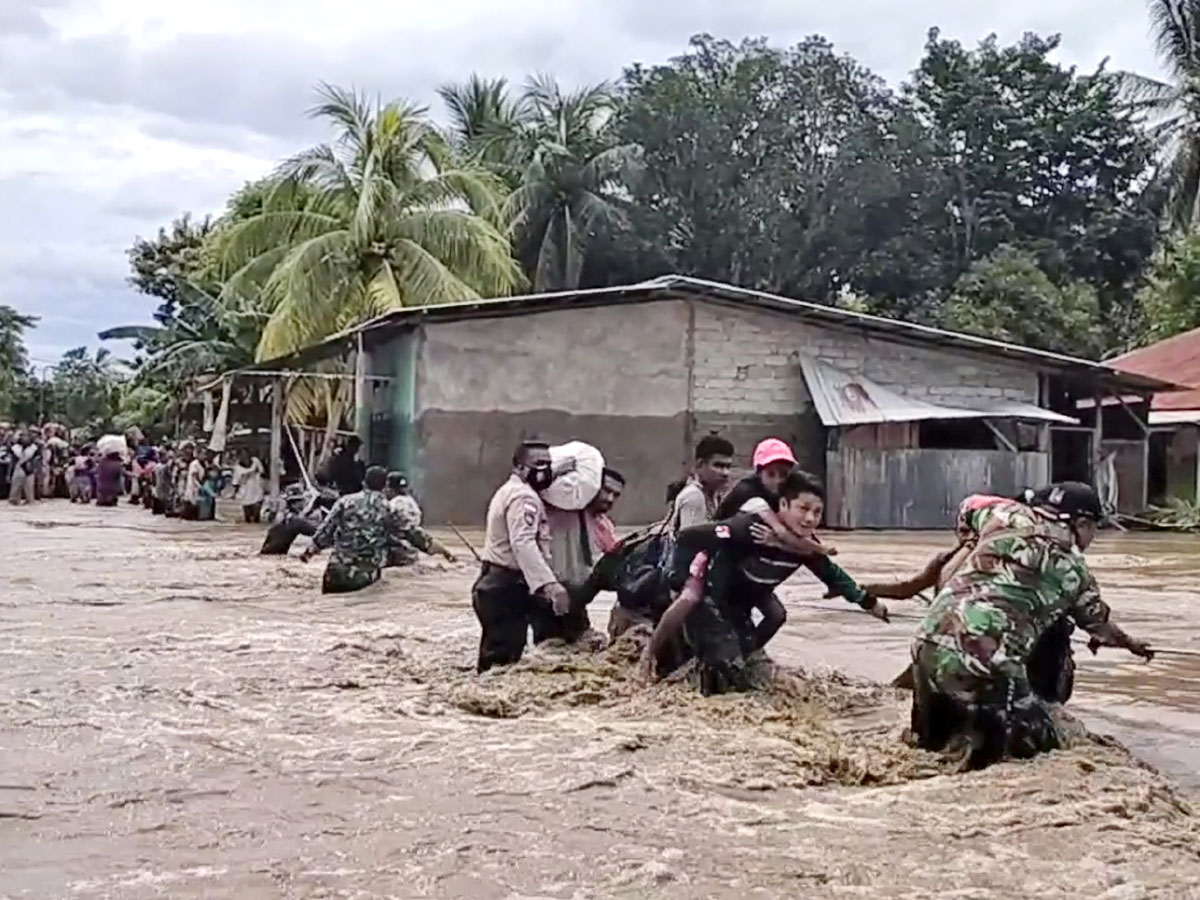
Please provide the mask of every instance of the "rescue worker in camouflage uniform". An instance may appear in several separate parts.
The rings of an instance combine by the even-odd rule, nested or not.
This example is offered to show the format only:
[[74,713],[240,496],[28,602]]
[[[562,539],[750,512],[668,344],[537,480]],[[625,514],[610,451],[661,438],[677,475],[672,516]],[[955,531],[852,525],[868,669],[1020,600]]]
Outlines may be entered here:
[[323,575],[322,593],[341,593],[359,590],[379,580],[390,538],[401,538],[426,553],[440,555],[453,562],[453,555],[419,526],[408,526],[405,521],[390,505],[383,492],[388,474],[382,467],[374,466],[366,471],[363,491],[341,497],[335,504],[312,538],[312,544],[300,557],[305,563],[320,550],[332,547],[333,553]]
[[970,557],[937,595],[913,642],[913,732],[920,747],[939,751],[957,737],[968,744],[967,768],[981,768],[1005,756],[1027,758],[1062,745],[1048,705],[1029,688],[1027,663],[1040,634],[1064,614],[1092,635],[1089,647],[1094,652],[1101,646],[1123,647],[1148,660],[1154,657],[1148,645],[1130,637],[1110,620],[1110,612],[1082,555],[1094,538],[1103,511],[1093,488],[1078,482],[1065,482],[1035,491],[1028,504],[1012,501],[974,505],[964,502],[958,528],[979,535]]
[[[930,589],[935,596],[961,567],[973,551],[980,535],[971,530],[973,522],[981,517],[964,515],[983,506],[1010,503],[1015,498],[978,494],[967,497],[961,504],[956,520],[956,534],[958,542],[952,549],[936,554],[919,573],[910,578],[862,585],[870,594],[885,599],[910,599]],[[1075,665],[1071,648],[1071,637],[1074,627],[1069,617],[1063,613],[1039,635],[1028,659],[1027,673],[1032,691],[1047,701],[1065,704],[1069,700],[1073,690]],[[911,688],[911,669],[907,669],[902,677],[893,682],[893,686]],[[1036,493],[1031,489],[1025,489],[1017,500],[1028,504]]]

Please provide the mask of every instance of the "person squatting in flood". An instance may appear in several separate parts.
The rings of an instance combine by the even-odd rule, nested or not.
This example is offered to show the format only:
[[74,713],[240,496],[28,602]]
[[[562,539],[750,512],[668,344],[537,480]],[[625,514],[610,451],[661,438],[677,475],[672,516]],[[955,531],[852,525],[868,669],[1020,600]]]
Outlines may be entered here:
[[418,526],[408,526],[389,504],[383,492],[386,485],[387,473],[383,467],[373,466],[366,470],[363,491],[342,496],[335,504],[312,538],[312,543],[300,557],[305,563],[321,550],[332,548],[332,553],[323,575],[322,593],[342,593],[360,590],[379,580],[389,540],[398,536],[426,553],[441,555],[452,562],[454,556],[434,538]]
[[287,555],[296,538],[302,535],[310,537],[314,535],[324,518],[339,498],[334,488],[314,488],[307,491],[302,484],[292,484],[283,491],[278,512],[274,516],[264,538],[260,551],[260,555]]
[[[863,585],[864,589],[883,599],[908,600],[930,590],[936,595],[962,566],[976,546],[979,536],[973,529],[977,518],[966,514],[989,506],[1016,502],[1028,504],[1036,493],[1028,488],[1018,499],[982,494],[972,495],[963,500],[956,516],[955,531],[958,540],[954,548],[935,554],[921,571],[906,579]],[[1070,643],[1074,627],[1068,615],[1062,613],[1054,622],[1042,631],[1031,650],[1027,666],[1027,673],[1032,691],[1044,700],[1065,704],[1073,692],[1075,665]],[[903,680],[904,685],[911,688],[911,669]]]
[[[671,569],[672,586],[680,591],[658,624],[642,659],[643,672],[650,680],[665,675],[664,652],[680,631],[690,652],[697,658],[701,691],[707,694],[752,687],[747,657],[764,648],[786,620],[786,612],[773,590],[803,566],[815,574],[831,591],[887,622],[887,608],[822,553],[799,554],[789,548],[762,543],[761,534],[770,531],[760,513],[738,512],[723,521],[683,529],[678,533]],[[785,477],[779,487],[778,520],[796,537],[813,544],[824,510],[824,489],[815,477],[795,469]],[[761,618],[757,625],[753,622],[753,611],[758,608]]]
[[522,658],[530,627],[543,635],[554,630],[549,620],[570,613],[570,594],[552,571],[550,552],[551,539],[546,509],[540,495],[555,479],[548,442],[526,439],[513,452],[511,477],[493,494],[487,510],[485,539],[480,573],[472,588],[472,604],[482,630],[476,668],[481,674],[494,666],[516,663]]
[[1088,485],[1069,481],[1040,489],[1027,504],[1005,502],[964,506],[960,514],[964,527],[979,538],[969,557],[937,595],[912,643],[914,693],[911,726],[919,747],[940,751],[953,741],[963,746],[968,768],[981,768],[1007,755],[1023,759],[1059,747],[1062,743],[1047,703],[1030,689],[1027,662],[1039,635],[1064,613],[1093,637],[1088,646],[1095,652],[1099,646],[1123,647],[1149,661],[1154,653],[1146,643],[1133,639],[1110,620],[1110,613],[1082,554],[1093,541],[1102,512],[1097,493]]
[[[416,527],[422,524],[423,514],[419,504],[409,491],[407,477],[397,470],[388,473],[385,494],[390,505],[400,518],[405,527]],[[414,564],[418,558],[418,552],[412,545],[400,538],[394,538],[389,542],[385,567],[401,567]]]

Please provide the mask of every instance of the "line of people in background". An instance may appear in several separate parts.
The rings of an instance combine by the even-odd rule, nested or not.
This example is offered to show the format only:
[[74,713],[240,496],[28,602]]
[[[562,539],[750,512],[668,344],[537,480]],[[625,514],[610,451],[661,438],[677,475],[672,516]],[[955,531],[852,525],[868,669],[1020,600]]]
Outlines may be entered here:
[[124,496],[130,504],[143,506],[155,514],[195,521],[215,520],[217,498],[226,487],[232,485],[246,522],[261,522],[265,474],[262,462],[247,450],[240,451],[231,469],[222,467],[216,454],[191,442],[151,444],[136,427],[125,432],[123,444],[119,436],[106,436],[95,442],[71,442],[67,427],[51,423],[41,428],[7,428],[0,432],[0,489],[14,505],[28,504],[40,499],[69,499],[72,503],[114,508]]

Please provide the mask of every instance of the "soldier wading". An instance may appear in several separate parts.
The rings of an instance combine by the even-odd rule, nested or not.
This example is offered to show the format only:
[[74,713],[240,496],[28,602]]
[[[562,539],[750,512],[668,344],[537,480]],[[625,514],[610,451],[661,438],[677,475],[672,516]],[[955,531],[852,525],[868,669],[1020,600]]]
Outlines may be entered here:
[[390,538],[403,540],[427,553],[437,553],[452,561],[454,556],[419,526],[409,526],[401,515],[391,507],[383,492],[388,474],[382,467],[374,466],[366,471],[363,491],[344,496],[337,501],[312,538],[312,545],[304,551],[300,559],[306,562],[320,550],[332,547],[333,553],[323,575],[322,593],[339,593],[359,590],[379,580]]

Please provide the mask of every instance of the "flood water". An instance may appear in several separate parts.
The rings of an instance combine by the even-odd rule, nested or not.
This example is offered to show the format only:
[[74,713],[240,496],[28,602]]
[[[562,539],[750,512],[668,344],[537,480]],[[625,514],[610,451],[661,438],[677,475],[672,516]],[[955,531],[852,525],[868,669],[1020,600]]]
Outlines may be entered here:
[[[140,510],[79,508],[58,501],[26,509],[0,508],[0,562],[8,588],[0,598],[0,898],[287,898],[914,897],[1200,897],[1200,822],[1191,810],[1200,782],[1200,657],[1164,654],[1148,665],[1111,649],[1094,658],[1081,647],[1073,710],[1092,731],[1121,742],[1090,738],[1048,757],[963,775],[900,742],[906,699],[883,685],[903,668],[920,604],[892,603],[896,618],[887,626],[835,600],[802,575],[784,589],[790,619],[771,649],[777,662],[796,669],[763,694],[700,698],[685,684],[641,685],[633,676],[629,645],[598,652],[542,648],[517,667],[479,677],[472,673],[477,632],[468,598],[474,565],[425,562],[348,598],[319,595],[321,561],[257,557],[260,528],[157,520]],[[1200,541],[1176,536],[1103,536],[1089,556],[1117,619],[1133,634],[1164,646],[1200,650],[1200,618],[1193,592],[1200,570]],[[948,535],[833,535],[842,566],[864,581],[908,571],[945,546]],[[597,602],[592,623],[603,629],[608,605]]]

